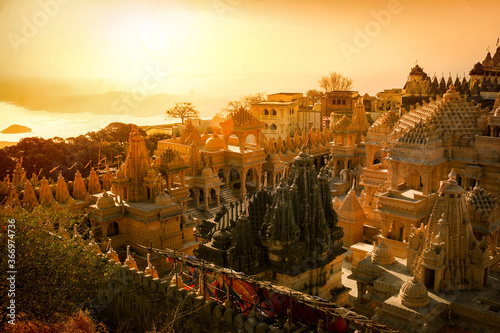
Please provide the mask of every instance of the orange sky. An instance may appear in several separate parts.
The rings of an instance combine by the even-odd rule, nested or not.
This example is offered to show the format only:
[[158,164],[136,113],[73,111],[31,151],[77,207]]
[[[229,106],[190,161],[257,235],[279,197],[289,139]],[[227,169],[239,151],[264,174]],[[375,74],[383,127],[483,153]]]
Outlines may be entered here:
[[268,93],[283,91],[303,92],[318,87],[319,76],[336,71],[354,78],[354,89],[373,94],[385,88],[402,87],[409,71],[416,61],[431,75],[467,73],[476,61],[483,61],[488,45],[493,52],[500,32],[500,0],[413,1],[409,0],[376,1],[212,0],[41,0],[29,1],[3,0],[0,5],[0,78],[85,79],[106,84],[102,87],[127,91],[145,91],[149,94],[160,93],[173,94],[242,95],[260,91]]

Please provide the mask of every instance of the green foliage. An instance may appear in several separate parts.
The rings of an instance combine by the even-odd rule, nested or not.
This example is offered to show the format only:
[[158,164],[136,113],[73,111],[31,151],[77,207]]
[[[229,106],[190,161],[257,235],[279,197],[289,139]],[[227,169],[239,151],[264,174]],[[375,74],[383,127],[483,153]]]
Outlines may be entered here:
[[109,142],[128,143],[129,135],[133,127],[138,129],[139,133],[144,137],[147,135],[145,131],[133,124],[128,124],[117,122],[113,122],[115,123],[111,123],[104,128],[96,132],[90,132],[86,134],[94,141],[100,142],[105,141]]
[[[102,285],[108,281],[116,268],[90,250],[80,242],[64,237],[57,226],[66,228],[70,234],[74,224],[82,234],[87,231],[82,218],[76,217],[66,210],[56,210],[39,206],[31,213],[21,209],[4,208],[0,212],[0,245],[2,253],[7,254],[8,226],[10,218],[15,220],[15,234],[13,238],[15,245],[16,295],[15,293],[16,317],[25,321],[52,323],[60,322],[75,312],[91,299]],[[2,322],[6,320],[6,307],[11,298],[7,298],[7,269],[3,269],[0,273],[1,283],[1,306],[0,313]],[[8,256],[4,255],[1,259],[3,268],[7,267]]]
[[[12,174],[16,161],[22,160],[22,166],[29,178],[34,173],[42,177],[51,178],[55,181],[60,171],[66,179],[73,179],[77,169],[85,177],[89,175],[91,168],[96,166],[99,160],[101,160],[100,166],[103,167],[105,162],[111,167],[117,167],[119,159],[122,163],[125,159],[130,130],[137,125],[115,122],[98,131],[64,139],[58,137],[47,139],[36,137],[24,138],[15,145],[0,149],[0,180],[8,174]],[[146,138],[146,131],[139,128],[139,133]]]
[[0,169],[0,180],[3,180],[7,175],[11,175],[13,170],[14,170],[16,163],[14,159],[9,155],[5,149],[0,149],[0,165],[2,166]]
[[[33,172],[38,173],[42,169],[42,175],[49,176],[49,171],[58,166],[67,166],[70,161],[69,157],[70,153],[68,145],[66,144],[64,140],[61,141],[55,138],[53,139],[45,139],[37,137],[22,138],[16,145],[10,146],[3,148],[8,156],[18,161],[23,159],[22,165],[30,178]],[[67,175],[66,169],[62,169],[63,175]]]
[[169,139],[171,138],[171,135],[164,133],[156,133],[149,135],[145,138],[145,142],[150,156],[152,156],[157,148],[158,141]]
[[325,94],[324,93],[316,89],[311,89],[306,92],[306,96],[310,102],[312,102],[313,105],[320,102],[321,101],[321,97]]
[[258,93],[252,94],[244,96],[237,100],[233,100],[228,102],[227,106],[221,109],[221,111],[215,114],[214,119],[222,120],[226,118],[230,113],[241,108],[245,108],[246,109],[250,107],[252,103],[260,102],[265,100],[266,96],[262,91]]

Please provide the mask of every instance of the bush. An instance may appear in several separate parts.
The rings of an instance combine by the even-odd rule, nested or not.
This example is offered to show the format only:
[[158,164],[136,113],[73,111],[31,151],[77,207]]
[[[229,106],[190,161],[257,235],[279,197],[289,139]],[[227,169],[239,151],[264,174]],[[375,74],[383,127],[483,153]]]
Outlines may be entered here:
[[[102,284],[107,282],[116,268],[83,244],[83,241],[76,241],[67,236],[66,232],[58,232],[59,228],[68,230],[72,230],[75,224],[81,233],[86,231],[82,217],[75,216],[67,210],[57,210],[40,206],[30,213],[20,208],[3,207],[0,211],[0,246],[3,254],[7,252],[9,242],[15,245],[15,264],[10,268],[7,255],[1,256],[2,267],[17,271],[15,278],[15,297],[8,297],[7,273],[8,269],[3,269],[0,273],[1,282],[0,289],[1,301],[0,318],[0,324],[7,325],[7,304],[11,299],[15,299],[16,317],[16,323],[23,322],[39,323],[48,327],[65,322],[88,302],[92,299]],[[15,234],[9,234],[9,230],[14,230]],[[8,226],[14,224],[15,230]]]

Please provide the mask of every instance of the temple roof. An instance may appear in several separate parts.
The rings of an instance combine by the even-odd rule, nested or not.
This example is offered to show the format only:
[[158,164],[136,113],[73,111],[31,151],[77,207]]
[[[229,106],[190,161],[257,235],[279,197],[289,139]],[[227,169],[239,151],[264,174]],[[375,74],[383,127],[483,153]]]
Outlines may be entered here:
[[422,67],[421,67],[417,64],[411,69],[410,74],[411,75],[423,75],[424,79],[425,77],[426,79],[427,75],[424,71]]
[[334,123],[333,124],[330,129],[335,132],[347,132],[348,130],[349,124],[350,126],[351,120],[345,115],[340,119],[338,120]]
[[188,119],[186,123],[186,126],[184,131],[182,135],[179,139],[180,144],[190,145],[194,142],[197,146],[201,146],[205,144],[205,140],[201,137],[198,131],[192,123],[190,119]]
[[368,132],[377,133],[383,133],[388,134],[391,132],[395,125],[398,121],[400,117],[399,116],[393,109],[392,109],[382,114],[384,115],[379,116],[369,129]]
[[465,195],[467,205],[473,207],[477,211],[481,212],[484,215],[490,215],[494,210],[496,205],[498,205],[498,198],[493,196],[489,193],[485,193],[487,192],[477,184],[474,188]]
[[219,124],[223,130],[234,131],[241,131],[265,128],[266,125],[253,116],[252,113],[243,108],[241,108],[236,111],[232,112],[224,121]]
[[345,212],[349,214],[355,215],[357,211],[358,212],[364,212],[364,211],[353,189],[350,189],[342,204],[338,210],[338,213],[341,214],[341,212]]
[[422,105],[417,104],[417,107],[411,110],[402,116],[394,127],[392,134],[396,137],[398,142],[427,143],[431,140],[436,140],[440,139],[445,140],[451,138],[456,145],[461,140],[472,141],[474,137],[482,132],[477,124],[477,116],[480,111],[480,106],[473,106],[463,98],[455,91],[452,85],[447,93],[443,95],[443,98],[438,98]]

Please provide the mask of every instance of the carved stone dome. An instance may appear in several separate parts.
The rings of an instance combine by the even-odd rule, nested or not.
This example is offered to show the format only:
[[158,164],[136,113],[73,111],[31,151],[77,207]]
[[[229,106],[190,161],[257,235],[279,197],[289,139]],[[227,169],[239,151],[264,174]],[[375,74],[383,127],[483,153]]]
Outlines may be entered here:
[[156,172],[155,172],[154,168],[148,168],[147,171],[146,176],[150,178],[152,178],[156,176]]
[[125,178],[125,171],[124,173],[123,169],[120,168],[117,172],[116,175],[117,178]]
[[456,91],[454,85],[452,84],[443,96],[443,97],[445,100],[458,99],[460,98],[460,93]]
[[337,195],[332,201],[333,207],[336,211],[337,210],[341,207],[342,203],[338,198]]
[[115,207],[115,204],[113,198],[109,196],[107,192],[103,192],[102,196],[99,198],[97,200],[96,204],[97,208],[102,209]]
[[156,197],[155,201],[155,205],[158,206],[167,206],[171,204],[172,200],[172,198],[167,194],[163,192]]
[[275,153],[269,156],[269,163],[279,163],[280,161],[280,160],[279,156]]
[[496,117],[500,117],[500,106],[498,107],[497,107],[494,113],[495,118]]
[[429,298],[427,289],[425,286],[417,277],[413,276],[413,278],[403,284],[400,290],[399,296],[402,304],[408,307],[413,308],[417,308],[426,306],[429,302]]
[[382,241],[374,246],[371,259],[374,264],[384,265],[388,265],[392,264],[396,261],[395,260],[392,249],[385,241],[383,238]]
[[205,149],[207,151],[219,151],[224,149],[224,139],[219,136],[215,133],[213,135],[206,140]]
[[231,245],[231,235],[229,231],[225,228],[221,228],[223,229],[218,230],[213,234],[212,239],[212,246],[217,249],[224,250],[228,249]]
[[214,177],[212,168],[206,167],[204,168],[203,169],[201,175],[202,178],[210,179]]

